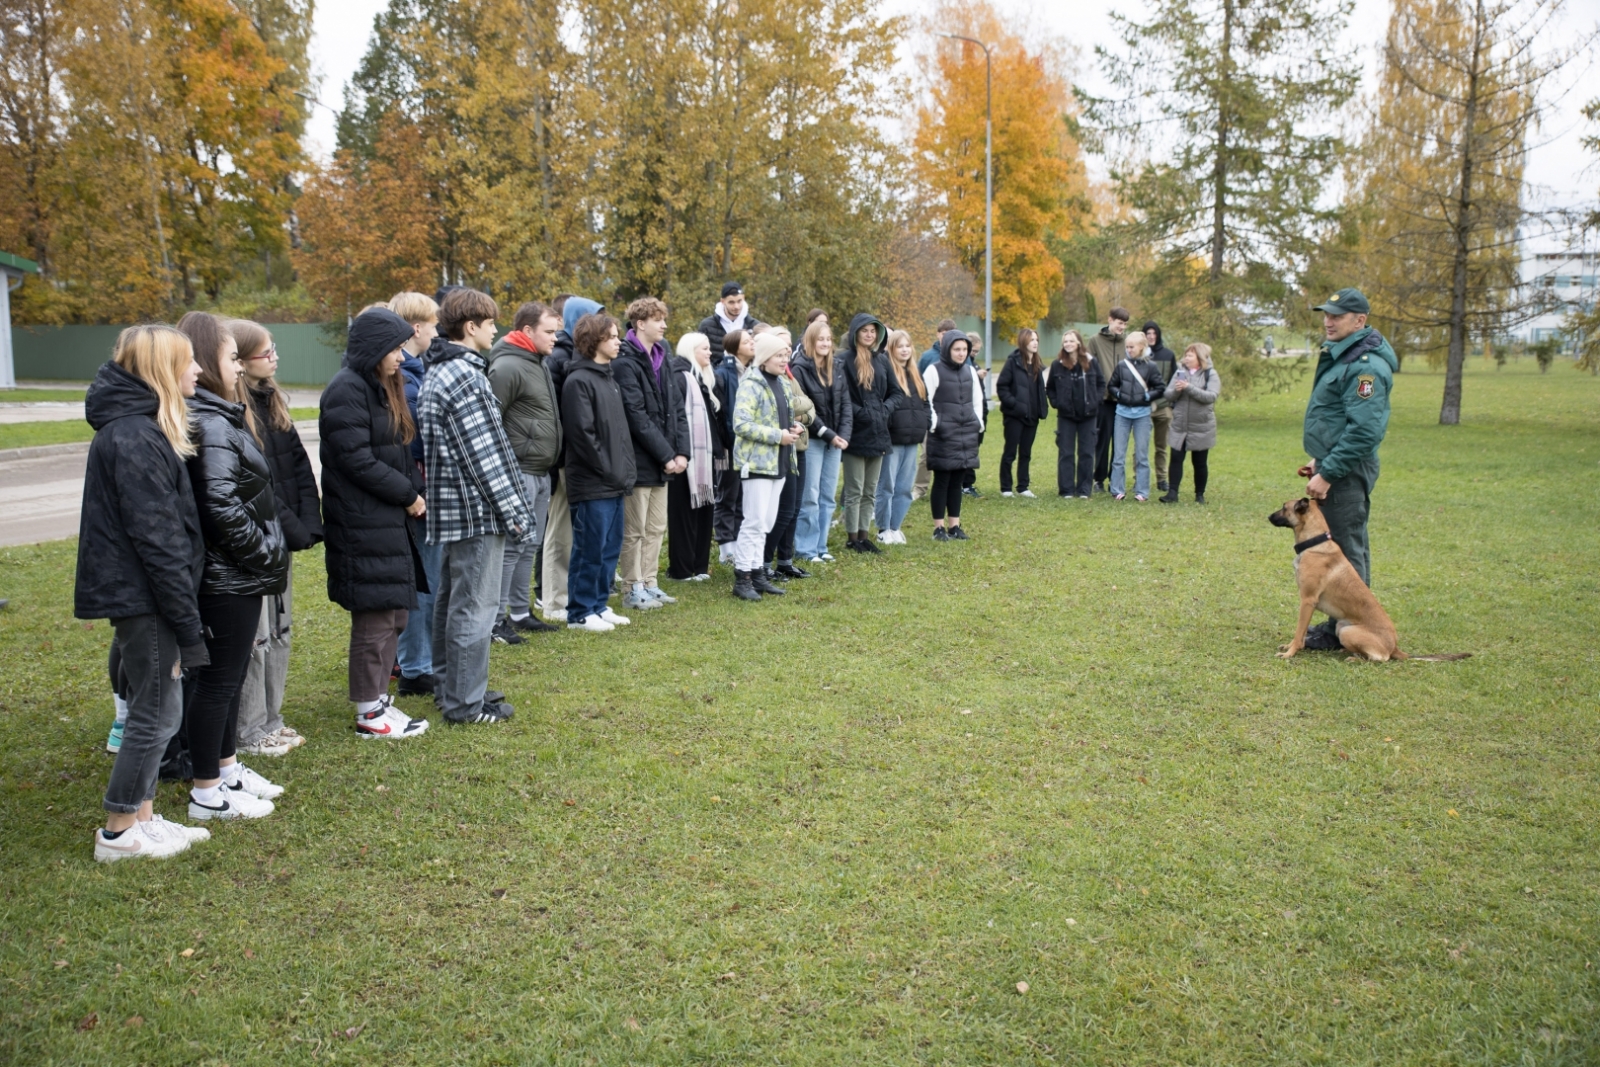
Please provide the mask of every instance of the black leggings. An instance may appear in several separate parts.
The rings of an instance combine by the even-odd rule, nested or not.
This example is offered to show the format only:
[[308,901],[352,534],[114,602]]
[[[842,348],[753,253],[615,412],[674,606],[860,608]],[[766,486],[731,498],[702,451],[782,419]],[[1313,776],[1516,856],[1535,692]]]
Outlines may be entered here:
[[936,522],[945,518],[946,514],[953,519],[959,519],[961,511],[963,483],[970,469],[954,470],[934,470],[930,498],[932,517]]
[[[1209,449],[1192,450],[1195,489],[1196,495],[1204,495],[1208,482],[1208,459]],[[1182,482],[1184,459],[1187,450],[1180,448],[1173,448],[1170,455],[1169,472],[1170,492],[1175,496]]]
[[200,619],[206,628],[209,665],[192,670],[186,680],[184,726],[196,779],[220,779],[220,760],[236,755],[236,728],[241,689],[247,673],[262,610],[262,597],[225,594],[199,596]]
[[1031,453],[1039,425],[1038,420],[1026,420],[1009,415],[1004,417],[1004,443],[999,477],[1001,492],[1012,491],[1012,479],[1011,475],[1013,458],[1017,461],[1016,491],[1028,490],[1030,483],[1030,469]]

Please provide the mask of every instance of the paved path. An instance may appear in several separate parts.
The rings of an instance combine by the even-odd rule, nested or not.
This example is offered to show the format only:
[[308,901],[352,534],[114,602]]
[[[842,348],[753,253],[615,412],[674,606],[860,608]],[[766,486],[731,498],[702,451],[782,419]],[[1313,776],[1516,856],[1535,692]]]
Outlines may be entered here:
[[[0,451],[0,546],[32,543],[77,536],[88,448],[86,444]],[[320,480],[319,440],[316,421],[307,420],[295,423],[310,456],[313,468]]]

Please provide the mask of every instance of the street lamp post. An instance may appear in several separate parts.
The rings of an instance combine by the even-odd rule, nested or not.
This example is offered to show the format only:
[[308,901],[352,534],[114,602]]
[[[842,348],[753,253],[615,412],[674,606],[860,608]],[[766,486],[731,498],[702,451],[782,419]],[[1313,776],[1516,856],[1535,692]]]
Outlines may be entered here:
[[993,213],[992,172],[992,46],[974,38],[952,34],[940,34],[944,38],[973,43],[984,51],[986,66],[985,192],[985,298],[984,341],[985,371],[992,370],[992,217]]

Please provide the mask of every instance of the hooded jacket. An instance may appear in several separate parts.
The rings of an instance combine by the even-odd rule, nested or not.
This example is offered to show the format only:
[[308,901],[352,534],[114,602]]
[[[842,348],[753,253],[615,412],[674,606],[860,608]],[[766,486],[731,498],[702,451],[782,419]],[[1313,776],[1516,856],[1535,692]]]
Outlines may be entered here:
[[290,562],[273,491],[271,469],[245,425],[245,408],[199,387],[188,403],[197,453],[187,461],[206,542],[206,560],[201,595],[267,596],[284,592]]
[[852,439],[853,425],[853,410],[850,400],[847,383],[836,358],[831,355],[825,358],[833,360],[831,384],[822,382],[817,363],[803,350],[790,361],[791,375],[800,389],[811,401],[814,407],[815,422],[809,430],[817,440],[830,445],[835,438]]
[[761,368],[760,354],[744,372],[740,385],[734,417],[735,440],[731,464],[741,477],[780,478],[796,472],[795,447],[781,445],[782,434],[796,419],[793,413],[794,383],[785,375],[767,375]]
[[[710,342],[713,354],[723,353],[723,344],[727,330],[720,317],[723,310],[720,300],[711,314],[700,322],[698,331],[706,336]],[[756,325],[756,320],[750,315],[747,303],[745,312],[735,327],[747,331]]]
[[285,542],[291,552],[301,551],[321,542],[324,536],[318,487],[308,456],[298,432],[292,425],[287,431],[272,426],[271,417],[274,389],[269,386],[264,389],[250,389],[249,396],[257,426],[262,436],[262,450],[271,470],[273,488]]
[[1000,402],[1002,415],[1036,423],[1049,413],[1044,370],[1042,364],[1036,376],[1029,373],[1025,354],[1017,347],[1008,356],[996,383],[996,393]]
[[101,366],[85,397],[86,420],[96,432],[88,452],[82,503],[73,613],[80,619],[118,619],[158,614],[176,635],[185,663],[204,663],[204,639],[197,601],[206,560],[200,518],[186,463],[176,454],[155,419],[160,405],[152,386],[110,360]]
[[1317,472],[1330,482],[1350,474],[1363,474],[1370,489],[1377,476],[1377,450],[1385,435],[1389,416],[1389,396],[1398,360],[1390,344],[1373,327],[1364,327],[1341,341],[1323,343],[1305,416],[1303,442],[1305,452],[1317,461]]
[[[1155,330],[1156,340],[1149,348],[1147,357],[1156,364],[1164,382],[1170,383],[1174,379],[1179,362],[1173,351],[1164,345],[1161,327],[1153,320],[1148,320],[1141,329],[1145,332]],[[1172,417],[1163,413],[1173,405],[1163,395],[1155,400],[1153,414],[1158,420]]]
[[494,345],[488,355],[488,380],[502,411],[502,422],[521,471],[530,475],[543,476],[557,463],[562,440],[558,395],[547,362],[550,357],[513,342],[509,333]]
[[1106,402],[1115,399],[1110,396],[1109,391],[1113,372],[1118,363],[1126,357],[1125,337],[1113,337],[1107,325],[1085,342],[1085,347],[1098,366],[1099,371],[1108,391],[1101,399]]
[[1079,421],[1097,419],[1105,392],[1105,383],[1101,377],[1098,362],[1090,358],[1087,368],[1079,369],[1076,359],[1070,366],[1059,357],[1050,368],[1047,389],[1049,402],[1056,410],[1060,419]]
[[[888,427],[890,413],[888,404],[890,371],[886,355],[887,331],[876,317],[867,313],[858,313],[852,320],[839,355],[838,373],[845,379],[851,406],[852,431],[846,451],[848,455],[870,458],[887,454],[891,446]],[[859,331],[867,325],[876,326],[877,337],[871,360],[873,379],[870,386],[863,385],[856,368],[856,341]]]
[[631,493],[635,477],[635,452],[622,397],[612,369],[615,361],[604,365],[578,357],[569,370],[562,390],[562,412],[566,459],[563,473],[569,504],[619,497]]
[[611,363],[615,380],[621,393],[635,452],[635,485],[641,487],[662,487],[668,480],[663,468],[677,456],[689,457],[691,449],[681,378],[669,370],[670,353],[663,355],[659,372],[653,365],[651,354],[638,346],[636,337],[630,329],[621,342],[618,356]]
[[376,371],[383,358],[410,337],[412,328],[397,315],[381,309],[365,312],[352,324],[342,365],[323,393],[319,421],[328,598],[348,611],[414,610],[419,584],[426,592],[426,577],[414,548],[406,509],[417,499],[421,480],[407,443],[397,439],[394,419]]
[[605,306],[589,298],[573,296],[562,307],[563,328],[558,334],[551,354],[545,363],[550,372],[557,399],[561,397],[566,375],[579,361],[574,349],[574,333],[577,322],[586,315],[603,312]]
[[927,464],[931,471],[975,470],[980,466],[979,451],[984,425],[977,406],[983,403],[982,388],[970,358],[958,365],[950,355],[956,343],[968,344],[967,336],[959,331],[950,331],[942,344],[939,361],[929,367],[924,377],[929,393],[928,405],[932,415],[932,425],[927,441]]

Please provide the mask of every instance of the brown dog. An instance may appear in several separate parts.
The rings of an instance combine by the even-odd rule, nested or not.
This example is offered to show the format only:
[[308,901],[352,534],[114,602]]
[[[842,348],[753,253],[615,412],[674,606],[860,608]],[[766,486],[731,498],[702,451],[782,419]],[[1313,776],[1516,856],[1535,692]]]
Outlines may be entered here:
[[1300,596],[1298,625],[1292,642],[1280,647],[1279,658],[1290,658],[1302,650],[1314,610],[1320,610],[1336,621],[1338,640],[1351,655],[1348,659],[1380,662],[1411,659],[1446,660],[1465,659],[1469,653],[1410,658],[1397,648],[1397,635],[1392,621],[1330,535],[1328,525],[1317,502],[1308,498],[1288,502],[1267,518],[1272,525],[1294,529],[1296,537],[1295,567]]

